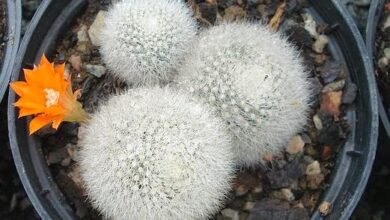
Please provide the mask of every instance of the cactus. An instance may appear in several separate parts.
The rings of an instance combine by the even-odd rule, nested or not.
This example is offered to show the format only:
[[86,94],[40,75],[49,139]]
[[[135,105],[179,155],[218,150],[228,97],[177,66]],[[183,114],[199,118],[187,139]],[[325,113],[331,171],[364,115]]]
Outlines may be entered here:
[[200,34],[194,45],[190,55],[185,60],[176,80],[180,88],[191,91],[203,100],[211,105],[218,115],[224,119],[228,126],[229,130],[234,137],[233,144],[237,163],[246,166],[251,166],[261,161],[261,158],[267,154],[276,154],[284,148],[293,135],[300,131],[307,121],[308,103],[311,95],[307,75],[297,51],[286,39],[278,33],[271,32],[268,28],[259,24],[238,23],[223,23],[218,26],[213,27]]
[[178,0],[124,0],[114,5],[109,11],[105,21],[105,27],[102,32],[101,37],[102,41],[101,52],[104,61],[110,70],[121,79],[136,86],[145,85],[164,84],[170,81],[177,72],[177,68],[180,64],[188,46],[195,35],[197,30],[196,22],[192,16],[192,12],[185,3]]
[[112,97],[91,119],[89,125],[82,127],[80,143],[79,160],[82,178],[85,183],[89,197],[93,205],[107,217],[114,219],[135,219],[139,220],[160,219],[164,220],[173,219],[207,219],[219,209],[222,201],[230,188],[230,183],[234,165],[230,138],[223,121],[214,116],[199,102],[194,102],[189,94],[184,94],[165,88],[138,88],[121,95]]

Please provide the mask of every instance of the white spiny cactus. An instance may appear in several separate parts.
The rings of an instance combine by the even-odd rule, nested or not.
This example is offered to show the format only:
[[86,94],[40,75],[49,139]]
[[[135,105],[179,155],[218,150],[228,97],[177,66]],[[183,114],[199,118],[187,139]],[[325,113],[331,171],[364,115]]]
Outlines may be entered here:
[[213,27],[200,34],[199,38],[194,44],[191,53],[186,59],[180,71],[177,82],[181,88],[192,91],[214,107],[218,115],[226,121],[234,138],[233,146],[238,164],[250,166],[260,161],[265,154],[274,154],[280,152],[286,145],[293,135],[300,131],[307,121],[308,102],[310,97],[310,91],[306,72],[299,57],[299,53],[278,33],[271,32],[268,28],[259,24],[239,23],[224,23],[218,26]]
[[169,82],[177,72],[176,70],[182,61],[187,49],[188,45],[196,34],[197,29],[196,24],[191,11],[183,1],[179,0],[123,0],[115,5],[109,10],[102,33],[101,40],[101,51],[103,59],[106,64],[112,71],[116,75],[130,84],[139,85],[150,85]]
[[107,217],[114,219],[135,219],[140,220],[159,219],[163,220],[180,219],[206,219],[220,208],[221,202],[230,188],[230,182],[234,166],[230,138],[223,121],[211,115],[208,108],[204,108],[202,104],[193,101],[190,95],[180,94],[166,88],[155,88],[143,89],[139,88],[114,97],[93,116],[89,124],[83,127],[80,142],[79,162],[83,179],[93,205]]

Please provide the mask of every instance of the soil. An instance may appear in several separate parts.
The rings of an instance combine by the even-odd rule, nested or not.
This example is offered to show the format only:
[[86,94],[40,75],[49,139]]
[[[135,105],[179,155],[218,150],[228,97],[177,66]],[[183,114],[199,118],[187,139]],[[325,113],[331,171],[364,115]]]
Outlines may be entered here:
[[33,16],[40,3],[43,1],[41,0],[23,0],[21,1],[22,5],[22,14],[21,31],[21,35],[23,36],[29,23]]
[[375,58],[374,62],[376,69],[376,74],[378,86],[383,99],[384,104],[388,114],[390,114],[389,110],[390,106],[390,1],[386,1],[386,8],[383,9],[383,13],[380,22],[378,26],[376,40],[375,45],[376,49],[375,52]]
[[[271,219],[307,219],[319,207],[325,216],[332,211],[325,208],[332,205],[324,201],[320,204],[320,196],[327,189],[330,175],[335,165],[337,153],[348,135],[349,127],[344,118],[347,112],[352,108],[356,93],[356,85],[348,81],[346,67],[334,59],[326,47],[321,50],[316,39],[305,29],[302,14],[307,2],[289,0],[282,17],[276,18],[279,27],[301,51],[306,66],[309,72],[315,95],[312,100],[310,118],[307,127],[293,139],[282,156],[268,156],[266,165],[251,169],[243,169],[237,172],[233,187],[223,209],[213,218],[218,220],[237,219]],[[73,89],[82,89],[81,101],[88,112],[92,113],[113,94],[118,94],[129,86],[112,76],[108,70],[101,76],[87,67],[91,65],[104,66],[99,53],[99,48],[83,37],[93,22],[97,13],[101,10],[106,10],[111,3],[109,0],[97,1],[90,0],[86,10],[58,44],[54,58],[55,63],[66,62],[68,71],[72,76]],[[65,123],[56,131],[45,129],[38,134],[42,137],[42,144],[47,163],[55,180],[78,216],[83,219],[102,219],[88,202],[79,173],[79,168],[76,162],[78,145],[78,124]],[[215,24],[217,20],[248,19],[254,22],[261,20],[268,24],[283,1],[267,0],[194,0],[189,2],[201,27],[206,28]],[[329,29],[327,24],[317,24],[317,32],[325,36]]]
[[[366,190],[357,207],[354,214],[351,218],[353,220],[365,220],[390,219],[390,160],[390,150],[389,146],[390,142],[383,128],[380,131],[380,135],[378,141],[378,146],[374,165]],[[390,54],[386,56],[385,48],[390,48],[390,1],[386,0],[386,5],[383,9],[382,15],[378,26],[374,51],[374,60],[375,72],[380,93],[386,109],[389,115],[390,101],[390,66],[386,61],[390,61]]]
[[6,22],[6,14],[5,10],[6,6],[5,1],[0,1],[0,67],[2,64],[4,53],[5,40]]
[[[35,211],[31,203],[24,190],[21,182],[15,168],[12,157],[8,141],[8,137],[6,112],[6,102],[4,101],[0,105],[0,174],[0,219],[4,220],[19,219],[31,220],[35,220],[39,219],[38,215]],[[8,99],[4,97],[4,100]]]

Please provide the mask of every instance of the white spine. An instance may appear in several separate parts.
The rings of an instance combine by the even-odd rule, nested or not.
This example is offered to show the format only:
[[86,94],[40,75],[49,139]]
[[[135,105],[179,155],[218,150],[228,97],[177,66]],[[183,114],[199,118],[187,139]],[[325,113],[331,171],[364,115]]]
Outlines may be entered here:
[[282,36],[278,33],[271,32],[268,28],[259,24],[241,23],[225,23],[211,28],[202,33],[195,42],[180,71],[177,82],[182,89],[189,90],[211,105],[218,115],[224,119],[234,137],[234,153],[239,164],[250,166],[258,163],[265,154],[274,154],[280,152],[287,144],[291,137],[300,131],[307,121],[308,104],[311,93],[307,79],[307,74],[299,56],[299,52]]
[[188,46],[196,34],[197,27],[191,11],[186,4],[181,1],[175,0],[123,0],[115,5],[109,10],[101,37],[102,41],[101,52],[104,61],[111,72],[127,82],[136,86],[147,85],[164,84],[170,81],[177,72],[178,67],[182,61]]
[[163,220],[180,219],[207,219],[220,209],[221,204],[230,188],[230,183],[233,172],[233,157],[231,149],[231,142],[223,121],[212,116],[207,108],[200,103],[192,101],[191,96],[177,93],[166,88],[133,89],[122,95],[114,97],[92,117],[89,124],[84,127],[80,143],[79,162],[87,191],[92,204],[108,218],[117,219],[133,219],[142,220],[159,219]]

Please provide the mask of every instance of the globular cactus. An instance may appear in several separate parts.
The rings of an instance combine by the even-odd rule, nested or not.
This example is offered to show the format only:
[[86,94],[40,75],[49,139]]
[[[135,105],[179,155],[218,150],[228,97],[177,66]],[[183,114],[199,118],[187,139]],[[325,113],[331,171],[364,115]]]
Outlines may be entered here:
[[272,32],[266,27],[259,24],[239,23],[224,23],[218,26],[213,27],[200,34],[199,38],[194,44],[191,53],[186,59],[180,71],[177,81],[179,87],[185,90],[190,90],[213,107],[217,114],[224,119],[234,137],[233,145],[237,163],[242,165],[251,166],[260,161],[263,156],[280,152],[286,145],[293,135],[300,131],[307,121],[308,104],[310,97],[310,90],[306,72],[299,57],[299,53],[279,33]]
[[178,219],[206,219],[220,208],[221,202],[229,190],[231,177],[234,171],[233,155],[230,147],[231,141],[223,121],[215,117],[200,103],[193,101],[190,95],[180,94],[166,88],[139,88],[128,92],[122,95],[113,97],[92,117],[90,123],[83,127],[80,142],[79,162],[83,180],[93,205],[107,217],[114,219],[135,219],[140,220],[159,219],[163,220]]
[[109,11],[105,21],[105,25],[101,35],[101,53],[104,61],[109,68],[116,75],[123,80],[136,86],[143,85],[163,84],[170,81],[177,72],[177,68],[180,64],[186,52],[188,45],[196,34],[197,27],[191,11],[184,2],[177,0],[123,0],[112,7]]

